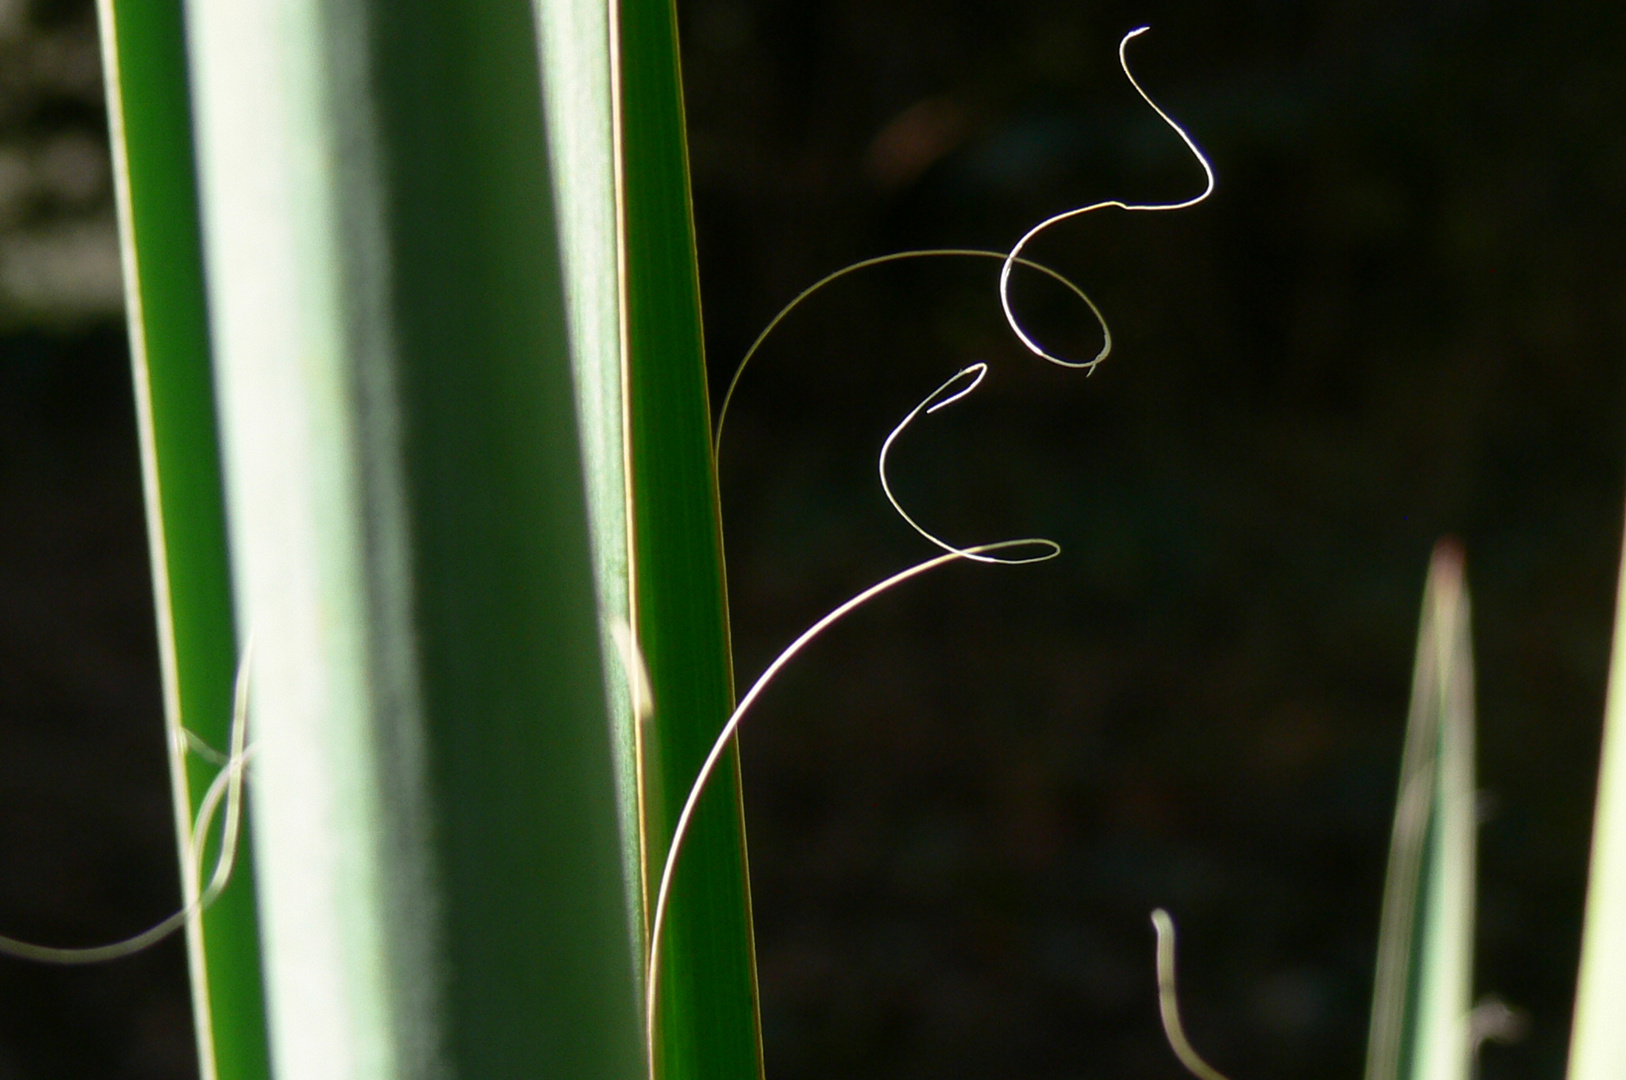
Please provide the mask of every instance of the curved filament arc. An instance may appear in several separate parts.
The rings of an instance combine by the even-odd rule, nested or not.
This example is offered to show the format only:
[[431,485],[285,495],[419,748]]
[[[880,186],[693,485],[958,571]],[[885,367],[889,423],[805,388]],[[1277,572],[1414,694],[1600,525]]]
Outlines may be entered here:
[[1139,212],[1171,211],[1189,208],[1206,200],[1215,188],[1215,174],[1206,156],[1186,130],[1156,103],[1136,79],[1128,64],[1126,49],[1129,42],[1149,30],[1147,25],[1130,32],[1121,40],[1118,51],[1120,66],[1131,85],[1142,99],[1182,141],[1203,170],[1206,182],[1200,194],[1177,202],[1132,204],[1117,200],[1108,200],[1068,210],[1050,217],[1029,229],[1010,250],[1001,269],[999,284],[1000,303],[1008,325],[1012,332],[1032,354],[1046,361],[1066,368],[1091,369],[1105,358],[1106,350],[1088,361],[1072,361],[1049,352],[1029,334],[1015,314],[1010,297],[1010,281],[1013,268],[1019,264],[1028,265],[1021,253],[1037,236],[1058,223],[1108,208]]
[[[713,442],[714,456],[720,453],[723,429],[730,407],[746,368],[775,329],[796,309],[811,297],[832,283],[856,272],[878,266],[906,260],[941,257],[970,257],[992,259],[1004,264],[1010,257],[1009,252],[978,249],[944,248],[911,250],[880,255],[855,262],[830,273],[802,291],[778,311],[754,340],[737,366],[725,391],[716,421]],[[1068,277],[1042,263],[1019,257],[1014,260],[1016,264],[1047,276],[1068,290],[1088,307],[1103,336],[1103,345],[1096,357],[1085,366],[1091,369],[1110,354],[1112,347],[1111,331],[1100,309],[1084,290]]]
[[979,362],[962,369],[916,406],[892,431],[883,443],[879,456],[878,468],[880,483],[885,497],[896,513],[922,537],[946,551],[977,562],[1014,565],[1045,561],[1060,554],[1060,546],[1053,541],[1041,538],[1030,538],[1009,543],[1037,545],[1046,550],[1037,555],[1015,558],[980,553],[980,549],[959,548],[943,540],[920,525],[903,507],[892,489],[887,472],[888,457],[894,443],[907,427],[922,413],[931,414],[966,397],[980,385],[988,371],[988,364]]
[[[229,884],[235,864],[241,829],[243,778],[255,749],[246,743],[249,678],[249,649],[245,652],[237,674],[229,753],[221,756],[225,762],[200,801],[187,856],[201,877],[207,836],[223,803],[225,815],[220,846],[208,885],[194,900],[146,930],[111,944],[85,947],[62,947],[44,946],[0,935],[0,955],[56,965],[86,965],[130,956],[160,942],[206,910]],[[181,732],[177,741],[200,753],[208,746],[189,731]]]

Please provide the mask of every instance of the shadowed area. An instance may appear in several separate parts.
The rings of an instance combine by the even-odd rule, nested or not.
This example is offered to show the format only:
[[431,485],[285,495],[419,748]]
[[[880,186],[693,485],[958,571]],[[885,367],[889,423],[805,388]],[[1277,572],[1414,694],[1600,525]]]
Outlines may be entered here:
[[[0,933],[55,947],[103,945],[144,930],[179,908],[180,897],[146,556],[134,417],[122,328],[112,324],[92,331],[15,335],[0,341]],[[54,967],[0,956],[0,1079],[110,1077],[174,1080],[196,1075],[183,943],[178,934],[139,955],[88,967]]]

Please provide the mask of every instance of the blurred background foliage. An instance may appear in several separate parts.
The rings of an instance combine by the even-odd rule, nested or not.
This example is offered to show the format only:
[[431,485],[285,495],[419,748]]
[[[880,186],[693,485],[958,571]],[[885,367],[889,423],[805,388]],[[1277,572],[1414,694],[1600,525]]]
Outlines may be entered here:
[[73,0],[0,0],[0,327],[102,318],[120,314],[122,295],[117,233],[112,202],[101,74],[93,5]]
[[[1064,556],[1035,568],[954,567],[878,602],[798,660],[746,727],[743,748],[768,1069],[771,1078],[1179,1077],[1157,1028],[1149,909],[1163,904],[1180,920],[1187,1028],[1200,1051],[1237,1080],[1358,1076],[1418,604],[1429,547],[1447,531],[1466,543],[1480,675],[1481,891],[1477,991],[1499,993],[1530,1017],[1524,1042],[1485,1051],[1485,1080],[1563,1075],[1626,473],[1626,64],[1626,8],[1591,0],[1547,7],[1494,0],[1078,3],[1050,0],[679,0],[713,392],[779,304],[832,268],[905,246],[1007,246],[1043,215],[1102,198],[1155,201],[1198,191],[1199,172],[1122,81],[1113,52],[1124,30],[1152,23],[1131,56],[1144,83],[1205,145],[1220,179],[1212,201],[1179,215],[1096,215],[1051,231],[1030,251],[1083,283],[1111,321],[1118,349],[1091,379],[1045,367],[1019,351],[1000,322],[991,260],[901,263],[840,282],[786,322],[740,385],[720,463],[739,677],[748,680],[801,628],[854,591],[929,552],[884,506],[873,473],[880,439],[918,400],[966,362],[993,364],[982,391],[914,428],[893,457],[898,492],[925,523],[959,543],[1048,534]],[[70,945],[144,927],[177,901],[92,9],[84,0],[6,1],[0,17],[0,930]],[[89,972],[0,964],[0,1077],[185,1077],[192,1069],[183,963],[172,948]],[[1046,340],[1082,356],[1096,349],[1089,318],[1038,278],[1017,277],[1017,304]]]

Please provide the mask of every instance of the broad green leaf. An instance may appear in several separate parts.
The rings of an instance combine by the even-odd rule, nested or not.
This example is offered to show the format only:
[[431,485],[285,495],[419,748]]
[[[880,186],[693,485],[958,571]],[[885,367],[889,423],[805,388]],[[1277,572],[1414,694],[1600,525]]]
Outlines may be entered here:
[[1475,853],[1474,714],[1469,602],[1460,547],[1446,540],[1435,549],[1426,584],[1396,812],[1385,885],[1365,1080],[1468,1080],[1471,1065],[1468,1026],[1472,988]]
[[591,455],[582,450],[564,251],[532,0],[289,0],[276,4],[188,0],[213,335],[240,631],[254,631],[253,800],[273,1056],[279,1074],[301,1080],[537,1076],[633,1078],[644,1074],[634,946],[629,939],[613,744],[589,503]]
[[1568,1075],[1571,1080],[1615,1080],[1626,1075],[1626,955],[1626,593],[1619,598],[1612,656],[1578,986]]
[[[181,0],[100,0],[99,11],[122,240],[128,323],[136,392],[179,851],[190,850],[192,822],[216,767],[186,753],[182,727],[221,750],[227,746],[237,657],[210,361]],[[234,880],[215,903],[186,926],[201,1077],[258,1080],[269,1075],[252,868],[245,856],[237,860]],[[196,866],[182,856],[183,902],[193,906],[201,888]]]
[[645,950],[635,708],[630,677],[637,662],[631,652],[631,597],[622,334],[614,108],[612,87],[610,6],[603,0],[535,0],[545,103],[573,371],[581,433],[600,616],[600,631],[612,720],[619,798],[629,938],[640,956]]

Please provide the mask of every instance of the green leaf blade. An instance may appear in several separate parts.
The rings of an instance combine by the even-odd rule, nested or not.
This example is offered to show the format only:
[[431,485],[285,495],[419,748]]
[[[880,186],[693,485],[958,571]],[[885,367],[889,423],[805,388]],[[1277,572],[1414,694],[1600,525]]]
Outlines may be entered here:
[[633,943],[629,940],[612,735],[565,287],[533,7],[529,0],[454,5],[420,0],[303,0],[256,6],[194,0],[192,20],[206,227],[240,627],[254,630],[255,803],[273,1043],[279,1074],[309,1080],[562,1076],[631,1080],[644,1074]]
[[1468,1080],[1471,1066],[1468,1024],[1472,992],[1475,853],[1474,710],[1470,607],[1460,547],[1447,540],[1436,548],[1426,584],[1395,822],[1386,878],[1365,1080]]
[[1626,588],[1625,584],[1617,606],[1586,905],[1579,976],[1568,1071],[1569,1080],[1616,1080],[1626,1072],[1626,947]]
[[[622,0],[619,7],[621,165],[634,560],[637,634],[653,693],[653,719],[645,753],[645,826],[652,840],[647,849],[646,881],[658,880],[666,843],[694,778],[733,705],[733,691],[718,502],[705,374],[675,15],[672,0]],[[755,1080],[763,1075],[738,757],[732,750],[699,805],[675,876],[660,990],[658,1071],[663,1080]]]
[[[187,850],[192,821],[216,768],[180,750],[176,737],[183,726],[218,749],[228,746],[235,670],[238,664],[209,343],[181,0],[104,0],[99,4],[125,259],[127,309],[142,442],[143,463],[180,851]],[[187,928],[200,1072],[203,1079],[264,1080],[269,1074],[253,871],[246,850],[236,862],[234,880],[218,900]],[[183,869],[183,891],[195,896],[196,876]]]

